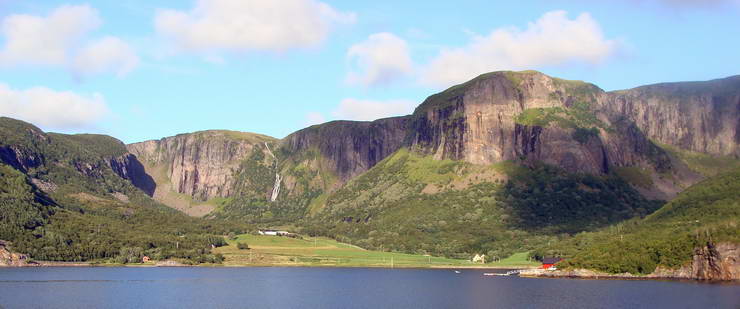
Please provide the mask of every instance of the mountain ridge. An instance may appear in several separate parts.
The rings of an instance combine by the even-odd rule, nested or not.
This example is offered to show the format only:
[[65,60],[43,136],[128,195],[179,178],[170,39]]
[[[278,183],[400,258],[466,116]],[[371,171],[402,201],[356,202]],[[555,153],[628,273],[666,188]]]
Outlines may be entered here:
[[[652,188],[637,188],[654,198],[668,199],[702,177],[692,170],[685,167],[654,141],[681,149],[714,155],[727,155],[737,157],[737,143],[731,139],[717,139],[712,134],[721,131],[723,138],[733,127],[730,119],[734,113],[716,113],[713,106],[728,107],[739,91],[724,94],[733,86],[737,76],[703,82],[688,82],[704,91],[720,88],[724,97],[720,101],[703,99],[711,94],[702,93],[689,103],[661,104],[652,99],[645,100],[633,89],[649,89],[666,86],[682,88],[684,83],[655,84],[607,93],[594,84],[551,77],[536,71],[500,71],[485,74],[429,97],[410,115],[367,121],[334,121],[301,129],[271,144],[279,159],[262,172],[282,176],[277,185],[269,186],[263,180],[257,189],[251,189],[250,196],[268,195],[279,185],[284,186],[277,199],[302,200],[291,208],[305,208],[318,198],[339,188],[351,179],[367,171],[384,158],[402,147],[407,147],[439,159],[463,160],[475,164],[490,164],[512,160],[531,165],[541,161],[574,172],[606,174],[613,172],[640,177],[645,174]],[[173,174],[171,164],[168,178],[172,183],[175,192],[202,201],[218,198],[227,198],[233,192],[234,164],[225,170],[223,161],[209,168],[221,169],[219,181],[198,181],[201,175]],[[691,102],[710,107],[702,109],[703,118],[720,117],[719,130],[704,130],[702,134],[667,135],[660,132],[683,132],[695,129],[698,124],[687,120],[679,111],[670,109],[692,106]],[[140,157],[150,157],[154,150],[145,151],[137,146],[147,142],[129,144],[130,151]],[[243,150],[230,161],[247,160],[250,154]],[[676,116],[667,120],[658,117],[665,108]],[[202,131],[168,138],[181,138],[218,131]],[[304,169],[314,175],[300,181]],[[667,124],[668,129],[651,124],[657,121]],[[715,140],[706,147],[695,146],[708,140]],[[180,189],[184,176],[191,183]],[[712,87],[713,83],[722,83],[723,87]],[[661,175],[672,173],[677,175],[668,178]],[[735,124],[734,130],[740,132],[740,125]],[[639,102],[632,105],[630,97]],[[205,152],[217,150],[210,146]],[[674,99],[662,91],[661,95]]]

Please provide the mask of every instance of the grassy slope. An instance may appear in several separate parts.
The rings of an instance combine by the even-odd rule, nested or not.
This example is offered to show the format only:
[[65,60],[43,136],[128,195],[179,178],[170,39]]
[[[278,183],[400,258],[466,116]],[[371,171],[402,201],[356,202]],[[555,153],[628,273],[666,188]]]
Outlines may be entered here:
[[569,257],[566,267],[586,268],[615,273],[629,272],[635,274],[647,274],[653,272],[657,265],[675,269],[691,261],[694,248],[705,245],[707,241],[740,243],[740,229],[737,224],[740,217],[740,167],[730,171],[705,180],[691,187],[656,212],[641,220],[634,220],[613,226],[594,233],[584,233],[548,248],[540,251],[539,255],[550,254],[559,254]]
[[740,158],[736,158],[731,156],[716,156],[690,151],[664,144],[657,144],[669,153],[674,157],[682,161],[689,169],[706,177],[710,177],[725,171],[740,167]]
[[[296,239],[284,237],[249,235],[241,235],[235,240],[229,240],[229,245],[215,250],[225,256],[225,265],[236,266],[265,265],[296,266],[335,266],[380,267],[397,267],[471,267],[478,266],[508,268],[535,266],[539,264],[530,262],[526,258],[526,253],[520,253],[509,259],[483,265],[465,260],[452,259],[440,257],[366,250],[323,237]],[[250,250],[240,250],[236,247],[236,243],[248,243]]]
[[645,215],[658,207],[641,198],[631,187],[617,178],[567,174],[548,166],[532,170],[507,162],[491,166],[479,166],[448,160],[438,161],[403,148],[328,197],[324,208],[306,222],[306,232],[318,235],[326,235],[366,248],[464,258],[480,253],[503,258],[517,252],[527,251],[557,239],[559,234],[591,230],[635,216]]

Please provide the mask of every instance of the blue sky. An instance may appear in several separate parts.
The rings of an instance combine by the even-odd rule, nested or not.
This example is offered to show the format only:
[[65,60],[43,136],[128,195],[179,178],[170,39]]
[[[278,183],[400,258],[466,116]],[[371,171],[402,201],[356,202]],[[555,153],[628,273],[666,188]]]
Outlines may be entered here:
[[652,0],[448,1],[210,0],[190,1],[54,1],[0,0],[0,114],[29,121],[47,130],[72,133],[83,132],[110,134],[128,143],[206,129],[227,129],[262,133],[280,138],[309,124],[338,119],[365,120],[408,113],[428,96],[486,71],[536,69],[558,77],[590,81],[609,91],[658,82],[711,79],[740,74],[740,0]]

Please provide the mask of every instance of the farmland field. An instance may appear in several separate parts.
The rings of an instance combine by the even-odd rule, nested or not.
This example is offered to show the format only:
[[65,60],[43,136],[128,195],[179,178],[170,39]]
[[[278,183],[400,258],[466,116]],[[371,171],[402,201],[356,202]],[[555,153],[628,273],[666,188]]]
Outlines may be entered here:
[[[338,242],[329,238],[317,237],[306,237],[302,239],[274,236],[267,236],[244,234],[239,236],[234,240],[228,240],[228,246],[217,248],[215,251],[224,255],[225,259],[224,265],[229,266],[332,266],[355,267],[471,267],[502,268],[536,267],[538,263],[528,262],[526,253],[518,253],[508,258],[496,262],[484,264],[472,262],[468,260],[462,260],[431,256],[366,250],[358,247]],[[250,248],[241,250],[237,248],[237,243],[247,243]]]

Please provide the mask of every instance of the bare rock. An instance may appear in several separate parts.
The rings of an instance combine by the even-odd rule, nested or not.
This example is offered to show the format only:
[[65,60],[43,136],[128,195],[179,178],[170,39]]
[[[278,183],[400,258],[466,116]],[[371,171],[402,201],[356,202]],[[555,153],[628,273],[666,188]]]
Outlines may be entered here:
[[205,131],[131,144],[127,145],[128,150],[144,163],[150,166],[159,167],[165,175],[152,175],[159,185],[170,185],[173,191],[187,195],[200,200],[206,200],[216,197],[226,197],[232,194],[234,178],[233,174],[238,169],[240,162],[250,154],[254,147],[264,148],[264,142],[273,143],[275,139],[261,135],[241,132],[215,131]]

